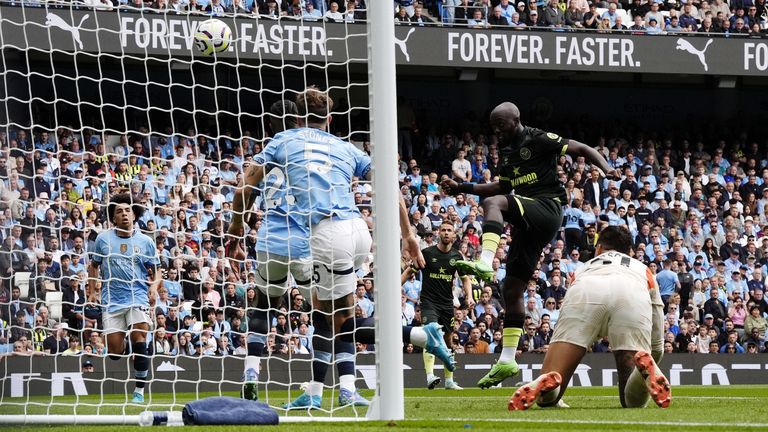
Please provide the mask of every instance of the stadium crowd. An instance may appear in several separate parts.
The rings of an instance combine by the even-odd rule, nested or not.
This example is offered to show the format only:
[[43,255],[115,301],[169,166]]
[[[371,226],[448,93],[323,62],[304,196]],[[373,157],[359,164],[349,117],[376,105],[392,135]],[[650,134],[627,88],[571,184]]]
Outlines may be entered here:
[[[475,28],[516,29],[592,30],[599,32],[630,32],[634,34],[663,34],[700,33],[763,37],[768,31],[768,10],[764,0],[531,0],[393,0],[394,22],[399,25],[428,26],[432,25],[461,26]],[[188,13],[222,16],[229,14],[241,14],[270,19],[286,18],[345,23],[364,22],[367,18],[366,0],[85,0],[82,6],[111,10],[117,8],[129,12]],[[3,0],[2,4],[21,5],[35,7],[42,5],[42,0]],[[52,2],[53,7],[62,6],[62,2]]]
[[[22,355],[104,355],[100,306],[86,297],[87,268],[96,235],[108,227],[105,204],[116,191],[128,190],[146,210],[137,227],[155,239],[164,280],[152,312],[151,346],[156,355],[205,356],[244,355],[249,315],[254,305],[254,263],[261,209],[245,239],[248,258],[241,263],[226,258],[224,252],[232,198],[245,166],[262,148],[263,141],[251,138],[214,140],[190,131],[185,134],[166,129],[163,135],[141,128],[137,134],[109,137],[87,129],[28,130],[12,127],[0,131],[0,352]],[[666,307],[666,351],[671,352],[722,353],[765,352],[768,304],[764,294],[768,272],[768,156],[757,140],[743,134],[732,140],[700,140],[600,137],[596,148],[625,175],[620,181],[608,180],[581,160],[563,156],[557,168],[569,198],[561,231],[542,254],[539,269],[533,274],[524,297],[527,319],[519,351],[545,353],[559,314],[559,308],[577,270],[592,258],[596,236],[605,225],[626,225],[635,239],[635,256],[650,266],[657,278]],[[400,109],[400,187],[423,248],[435,244],[437,227],[445,220],[453,224],[458,234],[455,246],[468,260],[479,256],[484,214],[475,196],[446,196],[438,185],[443,175],[475,183],[488,183],[501,174],[497,140],[481,122],[463,132],[416,132],[407,110]],[[455,317],[450,340],[456,353],[499,353],[504,305],[500,290],[512,228],[507,226],[494,261],[495,280],[483,284],[473,281],[474,306],[469,309],[457,277],[455,285]],[[274,310],[267,348],[271,354],[311,354],[310,301],[295,287]],[[414,273],[402,286],[402,325],[420,324],[420,276]],[[356,316],[372,316],[376,309],[371,263],[358,271]],[[352,186],[362,214],[371,227],[371,185],[356,181]],[[611,351],[610,341],[602,338],[591,349],[595,352]],[[375,349],[358,343],[359,353]]]

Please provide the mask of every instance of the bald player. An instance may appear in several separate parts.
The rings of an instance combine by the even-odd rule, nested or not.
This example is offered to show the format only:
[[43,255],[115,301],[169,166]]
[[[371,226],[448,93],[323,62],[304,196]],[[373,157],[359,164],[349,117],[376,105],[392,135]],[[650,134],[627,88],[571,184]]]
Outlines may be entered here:
[[513,240],[510,246],[503,289],[507,310],[504,321],[502,354],[488,374],[477,383],[479,387],[487,389],[520,372],[515,357],[525,318],[523,295],[527,283],[537,266],[542,250],[555,236],[563,221],[562,206],[566,204],[565,190],[557,175],[559,157],[565,154],[582,157],[608,174],[620,177],[620,173],[614,172],[598,152],[585,144],[521,124],[519,109],[512,103],[506,102],[497,106],[490,114],[490,125],[499,138],[501,164],[499,181],[488,184],[458,184],[450,179],[444,179],[441,184],[447,194],[465,193],[481,196],[485,219],[482,238],[483,251],[480,261],[459,261],[456,266],[465,274],[476,274],[480,279],[490,280],[494,273],[491,266],[506,221],[514,225]]

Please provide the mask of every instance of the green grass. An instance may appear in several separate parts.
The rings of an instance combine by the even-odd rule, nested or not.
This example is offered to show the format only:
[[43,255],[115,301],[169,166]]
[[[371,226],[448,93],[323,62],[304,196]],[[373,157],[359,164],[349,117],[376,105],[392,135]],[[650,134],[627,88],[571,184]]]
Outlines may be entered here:
[[[512,389],[495,389],[489,390],[467,389],[461,392],[450,392],[442,390],[407,390],[405,402],[406,420],[396,422],[330,423],[285,424],[275,427],[267,427],[268,431],[313,431],[334,432],[412,430],[445,431],[471,430],[471,432],[509,430],[552,430],[606,431],[631,430],[656,431],[678,430],[717,431],[740,429],[747,430],[768,430],[768,418],[764,415],[768,400],[768,386],[682,386],[673,388],[673,401],[670,409],[661,409],[653,405],[643,409],[621,409],[615,388],[570,388],[564,399],[571,409],[531,409],[525,412],[509,412],[505,406]],[[73,397],[41,398],[30,398],[26,408],[27,414],[93,414],[101,398],[90,396],[77,399]],[[178,394],[175,402],[170,394],[152,395],[150,410],[180,409],[184,402],[208,395]],[[103,414],[137,414],[145,407],[125,405],[125,397],[105,396],[99,412]],[[19,414],[24,412],[24,399],[7,399],[0,407],[0,414]],[[138,430],[138,427],[87,426],[87,432]],[[73,432],[82,432],[84,426],[41,427],[22,427],[26,430],[40,429]],[[289,400],[287,392],[270,392],[270,403],[277,405]],[[235,431],[243,427],[206,427],[207,431]],[[335,416],[354,416],[351,408],[334,411]],[[332,399],[328,393],[322,408],[332,408]],[[327,416],[323,411],[314,415]],[[303,412],[291,415],[307,415]]]

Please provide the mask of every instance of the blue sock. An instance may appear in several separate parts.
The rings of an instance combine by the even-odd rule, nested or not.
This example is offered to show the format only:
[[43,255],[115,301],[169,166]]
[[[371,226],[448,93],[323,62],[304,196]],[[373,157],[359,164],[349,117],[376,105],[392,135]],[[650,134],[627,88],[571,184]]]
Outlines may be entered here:
[[144,388],[148,374],[149,363],[149,359],[147,356],[147,346],[146,342],[139,342],[133,344],[132,350],[135,356],[134,359],[134,364],[136,383],[137,388]]
[[355,376],[355,345],[351,342],[347,342],[337,339],[334,343],[334,349],[336,357],[338,376],[351,375]]

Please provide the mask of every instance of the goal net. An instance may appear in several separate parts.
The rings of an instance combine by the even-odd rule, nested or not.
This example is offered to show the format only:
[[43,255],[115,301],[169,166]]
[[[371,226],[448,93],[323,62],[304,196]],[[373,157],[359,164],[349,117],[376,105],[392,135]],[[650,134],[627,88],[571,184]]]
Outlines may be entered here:
[[[396,189],[372,186],[396,181],[392,163],[378,160],[396,160],[394,147],[374,144],[395,138],[394,105],[394,49],[390,6],[368,4],[369,10],[342,10],[328,19],[302,2],[196,1],[198,11],[187,0],[150,3],[70,2],[0,1],[0,240],[0,354],[0,422],[61,422],[134,423],[144,411],[179,411],[188,402],[208,396],[241,396],[246,377],[248,341],[264,341],[255,380],[259,399],[274,408],[282,418],[402,418],[402,387],[399,292],[390,285],[400,284],[397,224],[373,224],[375,220],[397,220]],[[319,357],[329,365],[319,409],[286,410],[282,406],[298,398],[311,380],[316,319],[310,291],[299,288],[296,277],[286,276],[287,293],[266,309],[258,307],[257,244],[264,241],[269,189],[254,187],[255,204],[242,215],[248,223],[239,241],[246,256],[241,260],[227,256],[227,228],[236,216],[232,203],[244,172],[278,129],[291,128],[290,116],[269,113],[276,103],[290,101],[313,84],[333,98],[329,131],[372,155],[373,183],[360,179],[350,185],[356,204],[371,227],[375,247],[355,273],[357,282],[353,314],[376,317],[377,344],[353,343],[354,387],[371,407],[342,398],[338,363],[349,356]],[[96,288],[120,279],[119,272],[106,269],[111,252],[125,257],[131,265],[144,266],[155,261],[162,280],[156,303],[145,308],[150,322],[144,349],[139,337],[117,353],[104,331],[110,300],[88,298],[89,270],[94,260],[101,265]],[[130,251],[96,238],[114,227],[107,213],[110,198],[127,191],[135,208],[144,209],[134,228],[150,241]],[[196,29],[213,14],[233,31],[229,50],[209,57],[201,54],[193,41]],[[257,335],[252,324],[254,313],[268,311],[268,332]],[[367,16],[380,15],[379,35],[368,36]],[[147,378],[137,374],[137,358],[147,358]],[[375,60],[368,51],[377,40],[386,48]],[[139,380],[144,382],[143,403],[133,403]],[[145,283],[136,277],[129,284]]]

